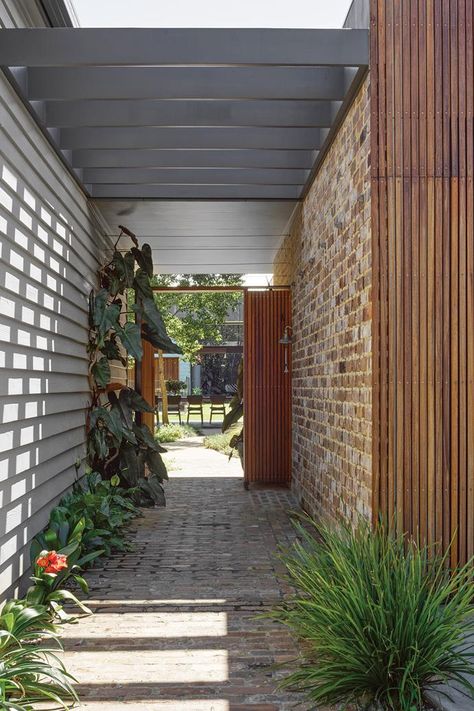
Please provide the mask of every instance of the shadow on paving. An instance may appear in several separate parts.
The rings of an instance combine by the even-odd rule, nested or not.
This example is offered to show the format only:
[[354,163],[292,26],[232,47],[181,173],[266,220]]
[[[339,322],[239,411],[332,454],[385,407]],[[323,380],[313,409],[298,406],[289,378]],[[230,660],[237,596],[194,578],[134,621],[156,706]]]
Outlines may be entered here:
[[209,452],[209,472],[199,476],[175,476],[167,486],[167,508],[144,511],[144,516],[136,521],[130,536],[134,549],[112,556],[103,562],[103,567],[90,570],[91,597],[90,604],[96,614],[65,630],[66,666],[76,676],[83,709],[90,711],[105,711],[119,708],[182,711],[283,711],[308,708],[297,694],[279,691],[277,685],[283,671],[277,665],[295,657],[297,650],[286,629],[270,620],[257,617],[290,593],[277,558],[278,546],[291,544],[294,534],[289,513],[298,508],[289,490],[260,488],[245,492],[241,476],[212,476],[212,466],[225,467],[226,459],[220,453]]

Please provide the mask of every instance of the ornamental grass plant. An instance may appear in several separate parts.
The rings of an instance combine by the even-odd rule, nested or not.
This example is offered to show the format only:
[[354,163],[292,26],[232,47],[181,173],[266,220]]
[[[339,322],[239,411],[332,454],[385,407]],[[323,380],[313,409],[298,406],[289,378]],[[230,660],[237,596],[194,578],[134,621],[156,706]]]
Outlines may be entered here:
[[4,604],[0,612],[0,709],[11,711],[31,711],[40,702],[41,708],[56,709],[67,709],[72,707],[78,698],[71,683],[75,680],[67,671],[57,655],[62,649],[53,624],[51,623],[49,609],[44,605],[30,605],[24,600],[10,600]]
[[282,555],[290,583],[297,590],[293,598],[275,608],[268,616],[286,625],[299,640],[301,652],[281,686],[303,690],[316,709],[321,704],[355,704],[360,708],[396,711],[417,711],[425,708],[425,690],[453,680],[459,683],[474,705],[474,690],[464,675],[474,670],[466,647],[466,635],[474,629],[472,601],[474,573],[472,563],[453,572],[448,569],[448,555],[436,557],[428,547],[419,547],[405,536],[389,532],[381,525],[373,529],[364,522],[355,531],[346,526],[336,529],[307,520],[297,523],[298,541]]

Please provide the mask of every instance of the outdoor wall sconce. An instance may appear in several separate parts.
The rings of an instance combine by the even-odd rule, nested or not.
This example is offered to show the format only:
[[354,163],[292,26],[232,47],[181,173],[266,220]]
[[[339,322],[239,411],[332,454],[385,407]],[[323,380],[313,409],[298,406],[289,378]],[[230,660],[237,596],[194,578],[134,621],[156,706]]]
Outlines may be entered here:
[[279,343],[285,346],[284,353],[284,374],[289,373],[288,360],[288,348],[292,343],[292,338],[289,331],[293,329],[289,326],[285,326],[283,336],[279,339]]

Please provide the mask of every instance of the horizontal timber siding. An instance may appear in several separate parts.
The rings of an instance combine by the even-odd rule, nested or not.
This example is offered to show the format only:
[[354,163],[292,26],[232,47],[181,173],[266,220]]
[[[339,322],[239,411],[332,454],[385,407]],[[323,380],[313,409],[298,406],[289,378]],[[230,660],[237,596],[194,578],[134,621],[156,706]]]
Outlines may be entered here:
[[439,542],[446,548],[452,539],[452,564],[467,560],[474,552],[474,368],[473,99],[473,0],[372,0],[372,78],[372,205],[374,277],[374,469],[374,510],[394,518],[398,526],[430,543]]
[[[75,475],[74,462],[84,456],[84,410],[89,398],[87,374],[87,300],[104,247],[98,224],[89,210],[86,198],[35,124],[6,79],[0,73],[0,239],[1,259],[0,282],[0,537],[0,596],[14,592],[29,566],[29,541],[46,522],[53,505],[72,483]],[[0,25],[5,27],[40,24],[42,20],[34,2],[14,3],[0,0]]]

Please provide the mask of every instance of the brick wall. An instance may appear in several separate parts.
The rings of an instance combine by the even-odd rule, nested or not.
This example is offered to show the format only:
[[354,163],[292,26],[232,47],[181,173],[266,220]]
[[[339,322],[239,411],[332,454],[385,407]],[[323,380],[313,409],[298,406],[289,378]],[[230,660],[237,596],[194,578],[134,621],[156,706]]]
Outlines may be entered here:
[[293,283],[293,486],[304,508],[312,514],[337,519],[356,520],[360,515],[369,516],[371,511],[371,247],[370,220],[369,82],[367,77],[349,111],[317,175],[310,191],[296,214],[291,233],[284,242],[275,260],[275,283]]

